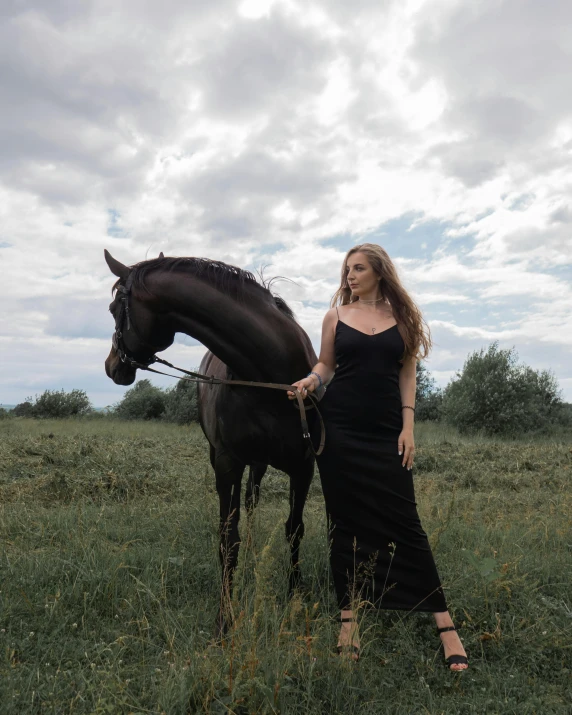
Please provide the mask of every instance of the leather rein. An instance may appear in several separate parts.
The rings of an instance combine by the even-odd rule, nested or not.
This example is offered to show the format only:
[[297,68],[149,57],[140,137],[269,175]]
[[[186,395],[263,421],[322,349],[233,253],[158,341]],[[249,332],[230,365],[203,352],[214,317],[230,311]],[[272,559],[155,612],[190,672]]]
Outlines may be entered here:
[[[208,383],[212,385],[219,384],[251,386],[293,391],[298,403],[297,407],[300,411],[302,434],[314,456],[320,455],[324,449],[325,441],[325,428],[323,419],[317,407],[318,400],[309,392],[306,397],[314,404],[308,406],[304,406],[304,399],[299,389],[293,385],[277,383],[224,379],[191,371],[178,367],[159,357],[155,354],[156,348],[142,340],[135,327],[130,314],[129,297],[131,293],[132,273],[126,279],[126,285],[119,283],[116,290],[121,293],[120,302],[115,320],[115,330],[112,337],[112,344],[120,360],[136,368],[186,381]],[[126,330],[131,331],[145,348],[150,349],[152,353],[151,357],[144,361],[137,361],[127,353],[123,340],[124,321],[126,321]],[[315,408],[320,420],[321,428],[320,442],[317,452],[313,447],[306,417],[306,410]],[[156,362],[183,373],[189,377],[178,376],[151,368]]]

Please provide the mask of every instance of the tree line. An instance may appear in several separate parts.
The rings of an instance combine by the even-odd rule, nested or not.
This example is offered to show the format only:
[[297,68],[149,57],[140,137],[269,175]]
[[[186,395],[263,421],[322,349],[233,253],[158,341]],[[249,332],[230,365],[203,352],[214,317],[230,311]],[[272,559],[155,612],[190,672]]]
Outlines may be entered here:
[[[572,404],[563,402],[557,380],[550,370],[537,371],[519,362],[515,349],[500,349],[496,340],[487,348],[470,354],[463,366],[444,388],[439,389],[423,362],[417,362],[416,420],[439,422],[455,426],[462,435],[480,433],[490,436],[517,436],[526,433],[549,433],[554,426],[572,426]],[[51,418],[88,417],[134,420],[159,420],[180,424],[188,424],[198,420],[196,383],[181,380],[172,387],[164,389],[155,386],[147,379],[142,379],[126,392],[121,401],[102,412],[96,412],[84,390],[56,391],[47,390],[35,398],[29,398],[9,412],[0,408],[0,419],[11,417]]]
[[0,419],[10,417],[20,417],[40,419],[52,419],[82,417],[97,418],[112,418],[130,420],[160,420],[180,424],[187,424],[198,420],[196,383],[181,380],[172,387],[165,389],[154,386],[147,378],[136,382],[133,388],[129,389],[118,403],[101,411],[94,409],[85,390],[75,389],[68,392],[61,390],[47,390],[33,398],[29,397],[23,402],[17,405],[9,412],[0,408]]

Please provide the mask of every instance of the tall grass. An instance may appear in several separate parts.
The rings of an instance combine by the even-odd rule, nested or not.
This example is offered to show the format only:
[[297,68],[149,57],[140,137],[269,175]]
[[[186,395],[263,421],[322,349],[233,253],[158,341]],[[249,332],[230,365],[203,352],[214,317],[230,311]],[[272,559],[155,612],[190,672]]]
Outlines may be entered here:
[[289,556],[283,525],[287,517],[288,479],[272,467],[263,479],[261,502],[249,524],[244,510],[240,526],[243,539],[232,602],[235,623],[221,647],[211,641],[219,599],[218,502],[206,444],[198,427],[95,420],[61,422],[6,420],[0,423],[0,653],[0,713],[341,713],[345,714],[412,713],[571,713],[572,619],[572,531],[571,492],[572,438],[563,434],[537,440],[466,439],[432,424],[416,426],[417,453],[414,469],[418,510],[429,535],[450,608],[470,658],[470,669],[459,676],[446,671],[432,615],[391,611],[359,612],[362,658],[357,664],[333,654],[340,627],[328,567],[325,515],[317,472],[305,511],[306,534],[301,549],[304,589],[289,600],[286,596]]

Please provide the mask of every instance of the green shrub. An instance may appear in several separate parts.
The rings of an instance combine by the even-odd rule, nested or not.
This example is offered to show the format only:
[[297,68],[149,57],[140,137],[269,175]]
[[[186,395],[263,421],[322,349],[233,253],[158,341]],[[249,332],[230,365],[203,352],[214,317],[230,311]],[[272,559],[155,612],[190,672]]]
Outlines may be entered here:
[[540,432],[559,422],[564,414],[557,381],[553,374],[546,370],[538,372],[527,366],[517,364],[517,356],[513,349],[498,350],[498,340],[491,344],[486,352],[482,349],[471,354],[462,368],[444,390],[441,412],[446,422],[457,427],[462,434],[481,432],[486,435],[514,436],[525,432]]
[[423,363],[418,361],[416,371],[416,378],[415,419],[421,421],[439,421],[441,417],[440,409],[443,397],[442,390],[437,387],[436,382]]
[[162,420],[178,424],[186,424],[197,421],[198,417],[197,398],[196,383],[182,380],[179,380],[175,386],[167,390],[165,394],[165,410],[162,416]]
[[158,387],[152,385],[148,379],[138,380],[132,389],[126,392],[123,398],[115,407],[114,414],[120,418],[132,420],[139,419],[143,420],[160,419],[164,414],[167,400],[165,392]]
[[562,403],[559,407],[557,411],[557,423],[563,426],[567,426],[572,427],[572,403]]
[[32,398],[27,398],[23,403],[19,403],[12,411],[14,417],[33,417],[33,407]]
[[39,418],[64,418],[89,414],[93,409],[85,390],[74,389],[66,393],[63,389],[58,391],[45,390],[39,397],[37,395],[33,407],[33,416]]
[[28,417],[44,419],[59,419],[86,415],[92,412],[93,408],[85,391],[76,388],[67,393],[63,390],[46,390],[40,395],[34,398],[28,397],[24,402],[17,405],[12,412],[13,416],[20,417]]

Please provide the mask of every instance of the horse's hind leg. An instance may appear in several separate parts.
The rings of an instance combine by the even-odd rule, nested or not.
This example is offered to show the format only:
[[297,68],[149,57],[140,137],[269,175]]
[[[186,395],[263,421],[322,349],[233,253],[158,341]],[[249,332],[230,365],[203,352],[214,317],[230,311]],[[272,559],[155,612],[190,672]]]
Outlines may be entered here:
[[249,466],[249,474],[246,488],[245,499],[245,504],[247,516],[246,549],[250,548],[252,541],[252,522],[253,512],[259,501],[260,493],[260,486],[262,478],[266,472],[267,468],[267,464],[258,463],[254,463]]
[[241,483],[245,464],[229,456],[227,452],[217,452],[215,458],[215,468],[216,487],[219,498],[220,519],[219,523],[220,541],[219,558],[222,570],[222,579],[220,601],[216,624],[216,637],[220,639],[226,632],[232,618],[231,603],[231,594],[233,575],[237,565],[240,542],[238,526],[240,518],[240,501]]
[[246,488],[245,499],[245,506],[249,514],[258,504],[260,492],[260,486],[262,478],[266,472],[267,468],[267,464],[257,463],[252,463],[249,468],[249,475]]
[[289,595],[291,596],[301,583],[301,574],[299,562],[299,551],[300,543],[304,534],[303,512],[314,471],[314,458],[311,457],[296,465],[297,468],[287,472],[290,477],[290,511],[289,516],[285,524],[286,536],[290,544],[291,554],[291,569],[289,579]]

